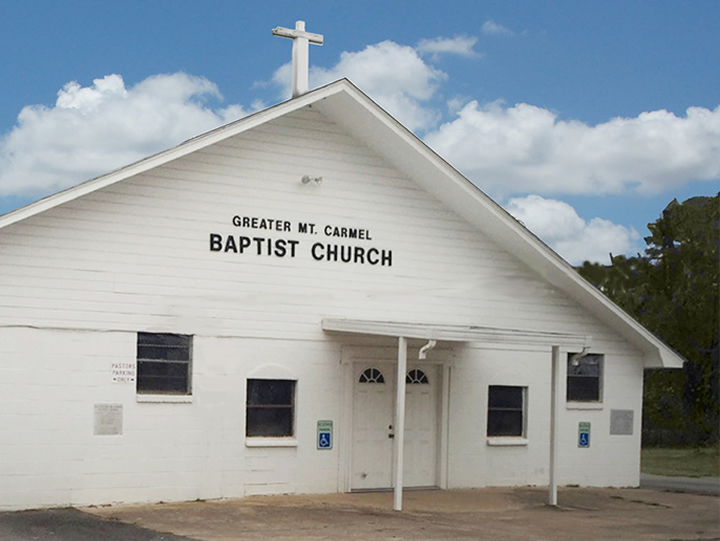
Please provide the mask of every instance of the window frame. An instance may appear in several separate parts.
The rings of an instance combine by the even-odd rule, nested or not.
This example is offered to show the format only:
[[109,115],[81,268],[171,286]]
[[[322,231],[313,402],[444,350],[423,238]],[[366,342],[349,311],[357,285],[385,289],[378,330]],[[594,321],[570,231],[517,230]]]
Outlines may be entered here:
[[[141,331],[136,333],[136,396],[141,397],[148,397],[157,396],[171,398],[192,397],[192,383],[194,336],[185,334],[161,332],[147,332]],[[156,365],[160,366],[171,364],[185,367],[183,376],[184,382],[184,390],[163,389],[158,387],[140,388],[145,386],[143,382],[152,381],[153,376],[142,375],[142,366]],[[164,352],[163,356],[148,356],[147,353],[152,347]],[[184,358],[171,359],[171,352],[176,352],[186,350],[186,355],[179,356]],[[145,353],[141,354],[142,348],[145,348]],[[175,341],[179,343],[162,343]],[[156,343],[151,342],[155,339]],[[162,379],[162,376],[156,378]]]
[[[489,443],[501,441],[502,442],[519,442],[516,444],[523,444],[527,442],[527,424],[528,387],[521,385],[489,385],[487,395],[486,424],[486,435]],[[509,412],[515,412],[519,411],[521,415],[521,424],[519,433],[505,434],[495,432],[491,433],[491,425],[494,412]],[[520,407],[504,407],[493,404],[492,389],[501,388],[519,389],[521,402]]]
[[[577,368],[572,363],[573,356],[577,355],[577,352],[568,352],[567,357],[565,382],[566,386],[565,398],[567,403],[571,405],[602,405],[603,401],[605,370],[605,355],[598,353],[590,353],[576,360],[578,366],[595,364],[599,367],[597,375],[571,373]],[[597,395],[590,398],[583,398],[577,394],[582,391],[578,386],[570,383],[582,380],[589,380],[591,378],[595,379],[597,390],[593,389],[593,395]]]
[[[252,441],[257,445],[268,446],[272,446],[273,442],[277,442],[280,446],[296,444],[297,420],[297,403],[298,381],[295,379],[254,377],[246,379],[245,420],[245,430],[246,444],[253,446]],[[251,422],[251,411],[266,411],[270,409],[290,409],[290,433],[278,434],[250,434]],[[290,397],[290,403],[286,404],[250,404],[251,394],[250,390],[251,382],[263,382],[287,382],[291,384]]]

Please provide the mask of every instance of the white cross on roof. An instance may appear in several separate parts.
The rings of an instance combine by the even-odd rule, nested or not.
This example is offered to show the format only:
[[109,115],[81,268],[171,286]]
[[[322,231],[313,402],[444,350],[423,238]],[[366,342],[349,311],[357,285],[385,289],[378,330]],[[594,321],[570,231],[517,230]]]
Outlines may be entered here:
[[292,81],[292,96],[296,97],[308,92],[309,52],[309,43],[323,45],[323,35],[305,32],[305,21],[297,21],[296,26],[294,30],[280,27],[273,29],[271,33],[275,36],[286,37],[293,39],[292,65],[293,80]]

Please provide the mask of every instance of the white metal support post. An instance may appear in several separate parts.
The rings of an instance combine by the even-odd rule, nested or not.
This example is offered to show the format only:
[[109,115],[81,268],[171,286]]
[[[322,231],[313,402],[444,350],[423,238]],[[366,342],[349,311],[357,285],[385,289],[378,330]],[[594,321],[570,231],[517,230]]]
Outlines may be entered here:
[[552,506],[557,506],[557,486],[556,471],[557,449],[557,422],[558,396],[557,398],[560,365],[559,358],[559,346],[552,346],[551,386],[551,404],[550,427],[549,488],[548,504]]
[[305,21],[297,21],[296,26],[294,30],[280,27],[273,29],[271,33],[275,36],[286,37],[293,39],[292,64],[292,97],[297,97],[307,92],[309,87],[309,43],[323,45],[323,36],[318,34],[309,33],[305,31]]
[[394,429],[395,459],[395,477],[393,507],[394,511],[402,511],[403,474],[404,436],[405,412],[406,384],[405,375],[407,371],[407,342],[406,338],[402,336],[398,338],[398,357],[397,374],[396,397],[396,411]]

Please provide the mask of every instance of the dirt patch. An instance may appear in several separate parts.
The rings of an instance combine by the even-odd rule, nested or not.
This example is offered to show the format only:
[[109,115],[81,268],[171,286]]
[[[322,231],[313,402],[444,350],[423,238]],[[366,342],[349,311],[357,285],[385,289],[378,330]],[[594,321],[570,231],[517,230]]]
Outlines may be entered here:
[[578,539],[621,540],[720,539],[720,499],[712,496],[681,494],[634,489],[595,489],[567,488],[559,490],[559,507],[545,506],[547,490],[534,488],[492,489],[433,491],[409,491],[404,496],[404,512],[392,512],[392,493],[379,493],[252,497],[236,500],[96,508],[86,510],[103,517],[205,541],[326,539],[331,540],[364,540],[368,539],[421,540],[465,539],[574,541]]

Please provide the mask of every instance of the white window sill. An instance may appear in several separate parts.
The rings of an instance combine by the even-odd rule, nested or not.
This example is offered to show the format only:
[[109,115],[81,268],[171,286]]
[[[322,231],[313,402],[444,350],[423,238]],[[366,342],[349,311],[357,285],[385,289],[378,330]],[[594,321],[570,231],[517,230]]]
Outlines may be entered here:
[[487,446],[528,446],[528,439],[524,438],[516,437],[487,437]]
[[245,441],[246,447],[297,447],[298,445],[297,439],[285,437],[248,437]]
[[148,394],[136,394],[136,402],[149,403],[193,403],[193,395],[170,395]]
[[566,409],[571,410],[600,410],[604,409],[604,404],[601,402],[566,402]]

